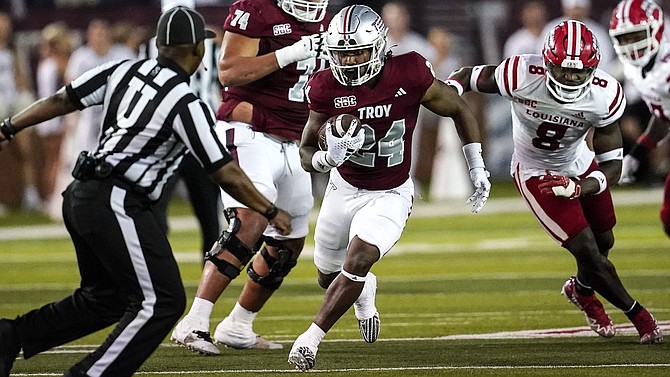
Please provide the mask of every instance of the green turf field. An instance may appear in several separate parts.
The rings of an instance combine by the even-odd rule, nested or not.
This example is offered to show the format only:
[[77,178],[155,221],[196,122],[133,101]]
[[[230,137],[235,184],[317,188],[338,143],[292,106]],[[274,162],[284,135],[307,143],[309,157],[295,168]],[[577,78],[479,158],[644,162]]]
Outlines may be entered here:
[[[624,315],[608,303],[604,303],[621,334],[607,341],[586,330],[584,316],[559,293],[562,284],[574,271],[574,263],[569,254],[547,237],[526,209],[520,211],[513,201],[497,206],[505,199],[494,196],[481,214],[440,215],[439,206],[417,205],[416,212],[431,215],[411,217],[403,238],[389,254],[372,269],[378,276],[377,304],[383,324],[379,341],[369,345],[362,341],[351,309],[326,337],[319,350],[314,373],[323,376],[670,376],[670,255],[670,242],[662,231],[658,219],[658,203],[638,205],[617,204],[618,222],[615,232],[617,243],[610,256],[629,291],[665,325],[667,343],[650,346],[640,346]],[[314,264],[305,257],[255,321],[255,331],[284,344],[284,350],[260,351],[223,349],[220,357],[204,357],[165,342],[140,370],[139,376],[220,376],[229,375],[278,376],[293,372],[286,361],[292,340],[309,326],[324,294],[316,284]],[[69,239],[58,237],[51,239],[14,239],[0,241],[0,316],[10,317],[69,294],[78,284],[78,274]],[[18,376],[58,376],[103,340],[109,329],[25,361],[19,358],[12,373]],[[189,299],[193,297],[200,274],[197,231],[173,231],[170,237],[181,268]],[[214,326],[230,311],[242,287],[242,279],[236,280],[217,303],[212,320]],[[13,214],[16,220],[2,219],[1,226],[49,222],[37,216]],[[582,336],[550,336],[548,329],[572,329]],[[172,215],[189,213],[179,202],[171,211]],[[568,330],[559,330],[552,333],[565,335]],[[0,227],[0,236],[9,229]],[[648,195],[644,190],[635,195]]]

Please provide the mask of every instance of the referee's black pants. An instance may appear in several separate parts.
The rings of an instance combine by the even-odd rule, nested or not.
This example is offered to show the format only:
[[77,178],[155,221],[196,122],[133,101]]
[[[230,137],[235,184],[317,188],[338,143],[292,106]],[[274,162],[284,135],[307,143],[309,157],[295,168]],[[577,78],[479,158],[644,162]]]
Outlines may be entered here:
[[112,179],[104,180],[74,181],[64,193],[63,213],[65,223],[75,247],[81,278],[80,287],[71,295],[58,302],[48,304],[17,318],[15,328],[26,358],[116,324],[114,328],[102,345],[70,369],[65,375],[74,377],[85,376],[109,376],[118,377],[131,376],[156,349],[183,313],[186,302],[185,294],[178,267],[165,233],[158,223],[150,202],[142,195],[134,193],[131,187],[120,181]]

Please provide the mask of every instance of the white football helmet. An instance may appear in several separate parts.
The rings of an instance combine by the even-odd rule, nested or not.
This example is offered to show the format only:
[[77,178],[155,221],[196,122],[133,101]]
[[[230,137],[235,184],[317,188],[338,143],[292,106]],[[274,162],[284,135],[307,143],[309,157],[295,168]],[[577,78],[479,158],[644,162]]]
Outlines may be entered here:
[[615,51],[621,60],[637,66],[645,66],[658,51],[664,32],[664,18],[662,9],[655,2],[648,0],[624,0],[619,3],[612,13],[609,32]]
[[278,0],[277,3],[282,10],[296,18],[298,20],[304,22],[319,22],[323,20],[326,14],[328,2],[328,0]]
[[[344,8],[337,14],[333,18],[329,25],[325,41],[326,51],[334,77],[341,83],[348,86],[360,86],[375,76],[381,71],[387,52],[387,35],[388,29],[380,16],[369,7],[362,5],[353,5]],[[353,65],[344,63],[344,58],[348,55],[361,50],[370,50],[370,57],[368,61]]]

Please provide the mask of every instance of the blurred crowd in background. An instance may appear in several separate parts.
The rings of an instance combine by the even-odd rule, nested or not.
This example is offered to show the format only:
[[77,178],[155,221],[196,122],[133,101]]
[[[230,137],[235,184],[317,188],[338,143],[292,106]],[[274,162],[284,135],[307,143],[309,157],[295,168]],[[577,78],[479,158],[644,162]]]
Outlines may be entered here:
[[[547,29],[567,18],[581,20],[594,32],[600,45],[602,58],[600,67],[621,80],[627,93],[628,109],[621,123],[627,149],[643,131],[649,118],[649,112],[632,87],[626,84],[608,35],[609,20],[618,0],[425,0],[419,1],[381,0],[363,1],[329,0],[332,15],[344,6],[355,3],[368,5],[381,14],[389,28],[389,44],[396,55],[414,49],[431,61],[439,78],[445,78],[454,70],[464,65],[495,64],[514,54],[540,53]],[[106,61],[141,56],[154,32],[154,27],[161,11],[161,2],[157,0],[0,0],[0,120],[38,98],[49,95],[85,71]],[[71,178],[70,171],[79,151],[93,149],[97,135],[101,109],[90,109],[75,115],[50,121],[21,133],[0,156],[3,162],[0,183],[0,216],[11,209],[42,212],[56,221],[60,218],[60,194]],[[471,192],[471,185],[460,148],[460,143],[449,119],[443,119],[428,112],[421,114],[414,150],[417,155],[413,169],[419,201],[465,199]],[[465,97],[479,118],[485,137],[485,160],[494,180],[509,180],[509,162],[512,154],[511,119],[508,101],[494,96],[467,93]],[[661,185],[669,167],[668,147],[662,144],[650,156],[638,174],[638,185]],[[195,0],[196,6],[219,36],[228,6],[233,1]],[[657,0],[668,15],[670,1]]]

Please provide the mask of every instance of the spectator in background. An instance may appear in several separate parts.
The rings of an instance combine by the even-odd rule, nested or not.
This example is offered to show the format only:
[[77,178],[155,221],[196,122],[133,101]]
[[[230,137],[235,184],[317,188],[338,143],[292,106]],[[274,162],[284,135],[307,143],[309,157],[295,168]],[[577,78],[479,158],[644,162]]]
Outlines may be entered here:
[[[471,184],[466,163],[461,152],[461,147],[452,118],[438,117],[439,127],[425,127],[422,131],[423,136],[420,153],[430,156],[434,156],[431,166],[430,186],[426,188],[432,200],[457,199],[466,199],[470,194]],[[454,56],[452,49],[452,42],[453,36],[443,27],[432,27],[428,33],[428,40],[437,52],[433,63],[435,72],[437,78],[444,80],[456,69],[465,64],[460,57]],[[430,111],[427,115],[434,114]]]
[[[34,97],[29,88],[28,74],[22,69],[28,65],[24,62],[20,62],[13,45],[13,25],[9,14],[0,11],[0,119],[4,119],[18,109],[22,108],[33,101]],[[37,187],[37,171],[35,165],[33,140],[34,130],[30,131],[16,138],[15,150],[18,156],[20,180],[23,191],[21,202],[22,208],[28,210],[41,210],[42,202]]]
[[[591,4],[591,0],[561,0],[562,11],[563,15],[548,22],[541,33],[542,37],[546,35],[551,31],[555,25],[559,24],[561,21],[570,19],[579,21],[585,24],[595,36],[600,49],[601,57],[599,68],[604,70],[609,73],[613,71],[612,64],[617,64],[612,46],[609,42],[609,37],[608,30],[598,22],[590,18]],[[541,51],[543,47],[543,40],[539,40],[535,47],[535,51]]]
[[[415,135],[412,141],[413,154],[411,171],[415,181],[415,190],[419,200],[429,200],[429,196],[436,145],[436,137],[440,120],[439,116],[421,106]],[[415,51],[425,57],[427,61],[433,64],[436,62],[437,54],[436,50],[424,36],[410,29],[411,19],[409,10],[405,4],[399,1],[391,1],[382,6],[381,15],[383,20],[388,29],[388,45],[396,56],[411,51]],[[417,158],[418,151],[421,151],[422,158]]]
[[[37,95],[41,98],[52,94],[65,85],[65,72],[72,50],[72,36],[68,26],[60,21],[46,26],[41,32],[40,60],[37,66],[36,81]],[[40,192],[45,201],[45,210],[49,216],[56,219],[60,218],[61,207],[52,203],[60,204],[60,200],[53,197],[60,198],[60,192],[55,190],[58,173],[60,169],[60,154],[62,139],[65,131],[66,123],[65,117],[58,117],[42,123],[36,127],[36,132],[39,138],[41,151],[40,158],[40,169],[42,173],[40,181]]]
[[151,37],[149,32],[146,27],[134,25],[127,21],[117,21],[111,27],[113,44],[121,49],[127,49],[127,54],[134,56],[138,56],[140,45],[145,41]]
[[[110,61],[135,58],[130,52],[128,48],[116,45],[112,39],[112,29],[107,21],[100,19],[93,19],[88,26],[86,36],[86,44],[76,49],[73,53],[68,64],[65,77],[68,82],[94,67]],[[67,137],[74,137],[75,151],[90,150],[96,146],[99,130],[90,124],[99,124],[104,110],[100,106],[82,111],[76,123],[74,132],[68,132]],[[78,152],[68,154],[73,160]],[[70,153],[66,149],[64,153]]]
[[[101,123],[104,109],[100,106],[92,106],[77,113],[69,114],[67,118],[67,126],[63,138],[60,155],[61,167],[57,177],[56,190],[63,191],[71,179],[71,172],[79,152],[83,150],[90,151],[98,144],[98,138],[100,131],[99,127],[93,126]],[[88,25],[86,35],[86,44],[75,49],[70,58],[65,73],[65,82],[68,83],[85,72],[95,67],[110,61],[136,58],[129,54],[128,49],[113,45],[110,23],[101,19],[94,19]],[[62,202],[61,196],[54,196],[54,202],[50,204],[59,209]],[[61,214],[57,211],[49,211],[56,216]]]
[[503,52],[503,56],[507,57],[515,55],[530,54],[536,53],[537,45],[541,44],[544,36],[542,31],[547,22],[547,10],[544,1],[538,0],[529,0],[524,3],[521,10],[520,18],[522,26],[509,36],[504,45]]

